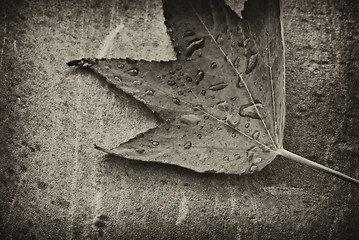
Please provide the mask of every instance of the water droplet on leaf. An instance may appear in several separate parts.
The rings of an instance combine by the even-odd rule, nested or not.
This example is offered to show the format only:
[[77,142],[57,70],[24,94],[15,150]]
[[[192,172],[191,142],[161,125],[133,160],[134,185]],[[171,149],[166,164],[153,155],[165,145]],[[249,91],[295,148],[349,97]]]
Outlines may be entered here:
[[202,105],[195,105],[191,108],[195,111],[200,111],[204,110]]
[[150,96],[154,95],[155,91],[153,90],[146,90],[145,94],[146,92],[146,95],[152,95]]
[[141,154],[145,152],[145,149],[136,149],[137,152]]
[[210,86],[208,89],[214,91],[218,91],[223,89],[227,87],[227,84],[223,82],[219,83],[218,83]]
[[159,142],[157,141],[152,141],[152,145],[154,146],[158,146],[159,144]]
[[177,104],[178,105],[182,104],[181,103],[179,99],[177,98],[172,98],[173,103]]
[[213,69],[217,68],[217,63],[216,62],[212,62],[210,66],[211,69]]
[[196,76],[196,81],[197,85],[204,79],[204,75],[205,75],[204,71],[200,70],[198,70]]
[[216,42],[219,44],[222,44],[224,40],[221,34],[218,34],[216,38]]
[[192,145],[191,141],[187,141],[184,145],[185,150],[186,149],[190,149]]
[[132,76],[137,76],[139,72],[140,71],[136,68],[132,68],[128,70],[128,74]]
[[239,68],[240,64],[240,58],[238,55],[233,62],[233,65],[236,67],[234,68]]
[[189,44],[186,49],[186,55],[187,57],[191,57],[195,51],[199,49],[204,47],[205,41],[205,37],[200,37],[202,38],[197,38],[189,42]]
[[243,88],[245,86],[243,82],[242,81],[241,77],[238,77],[238,81],[236,85],[236,87],[241,88]]
[[240,107],[239,114],[240,116],[253,118],[256,119],[260,119],[260,118],[257,112],[256,107],[259,110],[263,108],[263,104],[258,101],[255,101],[255,104],[252,103],[246,104]]
[[258,170],[258,166],[254,165],[252,166],[251,166],[249,170],[250,172],[254,172]]
[[170,86],[172,86],[176,84],[176,82],[172,80],[168,80],[167,84]]
[[252,135],[253,139],[258,140],[259,136],[260,136],[260,132],[257,130],[255,130]]
[[252,72],[255,67],[257,63],[257,58],[258,58],[257,54],[250,56],[247,61],[247,67],[245,73],[248,74]]
[[195,35],[195,33],[191,30],[187,29],[189,30],[186,30],[183,37],[187,37]]
[[177,70],[181,70],[182,69],[182,65],[181,64],[177,64],[175,69]]
[[258,158],[254,158],[252,161],[252,163],[256,165],[260,163],[262,160],[261,158],[257,157]]

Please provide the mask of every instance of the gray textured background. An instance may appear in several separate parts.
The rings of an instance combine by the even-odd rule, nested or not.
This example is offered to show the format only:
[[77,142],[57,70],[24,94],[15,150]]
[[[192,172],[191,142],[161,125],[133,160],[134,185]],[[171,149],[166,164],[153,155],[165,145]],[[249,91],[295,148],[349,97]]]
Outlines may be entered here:
[[[154,116],[123,94],[92,74],[67,67],[66,62],[76,58],[96,56],[141,58],[154,60],[174,58],[166,32],[160,1],[31,1],[0,1],[0,165],[0,239],[71,239],[90,238],[95,239],[128,238],[279,239],[355,239],[359,234],[359,188],[327,175],[280,158],[255,175],[247,176],[200,174],[178,167],[152,163],[144,163],[108,157],[93,149],[93,143],[114,147],[156,124]],[[283,2],[284,24],[286,49],[287,97],[287,119],[284,145],[287,149],[358,178],[359,63],[358,59],[359,1],[291,1]],[[106,35],[117,28],[119,33],[111,44],[106,45]]]

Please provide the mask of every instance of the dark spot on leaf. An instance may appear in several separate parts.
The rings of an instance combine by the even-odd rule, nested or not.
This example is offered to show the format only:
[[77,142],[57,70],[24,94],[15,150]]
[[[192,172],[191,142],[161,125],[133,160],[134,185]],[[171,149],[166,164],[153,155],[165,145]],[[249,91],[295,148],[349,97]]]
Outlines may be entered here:
[[104,221],[108,221],[109,219],[109,217],[105,215],[103,215],[103,214],[99,216],[98,219]]
[[94,224],[96,227],[102,229],[106,227],[106,226],[105,222],[101,220],[97,220]]
[[47,188],[48,186],[48,184],[44,182],[40,181],[38,181],[37,184],[38,188],[43,190]]

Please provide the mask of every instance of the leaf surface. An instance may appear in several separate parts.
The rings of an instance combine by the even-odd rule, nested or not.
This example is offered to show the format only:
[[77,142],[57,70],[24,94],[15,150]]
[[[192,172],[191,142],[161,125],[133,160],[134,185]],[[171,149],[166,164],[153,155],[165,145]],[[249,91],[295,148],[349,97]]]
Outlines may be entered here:
[[201,1],[197,0],[189,1],[172,0],[163,2],[167,28],[177,55],[177,61],[159,62],[128,59],[85,59],[72,61],[67,64],[89,68],[106,78],[108,82],[142,102],[160,117],[164,121],[158,127],[140,135],[112,150],[100,148],[109,153],[130,159],[161,162],[182,166],[200,172],[219,172],[239,174],[250,173],[260,170],[272,161],[282,147],[285,108],[284,71],[284,59],[278,1],[251,0],[246,3],[242,20],[223,0]]

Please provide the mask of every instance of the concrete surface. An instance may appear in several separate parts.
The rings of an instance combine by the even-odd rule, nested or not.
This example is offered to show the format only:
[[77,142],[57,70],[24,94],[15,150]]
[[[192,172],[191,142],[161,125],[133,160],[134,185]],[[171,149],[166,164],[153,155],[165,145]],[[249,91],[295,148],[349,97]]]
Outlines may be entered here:
[[[5,1],[1,2],[0,53],[0,192],[0,239],[238,239],[356,239],[359,233],[359,203],[358,188],[327,175],[280,158],[255,175],[249,176],[198,174],[180,167],[118,159],[106,156],[92,148],[94,143],[114,147],[156,124],[156,118],[134,101],[92,74],[68,68],[66,62],[75,58],[97,56],[154,59],[169,59],[174,57],[164,25],[160,1],[21,1]],[[358,43],[359,5],[357,1],[298,1],[290,0],[283,3],[285,27],[287,88],[287,118],[284,144],[287,149],[358,178],[359,92],[357,80],[359,76]]]

